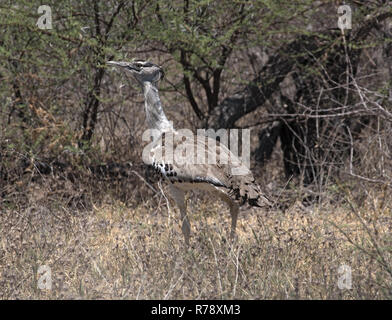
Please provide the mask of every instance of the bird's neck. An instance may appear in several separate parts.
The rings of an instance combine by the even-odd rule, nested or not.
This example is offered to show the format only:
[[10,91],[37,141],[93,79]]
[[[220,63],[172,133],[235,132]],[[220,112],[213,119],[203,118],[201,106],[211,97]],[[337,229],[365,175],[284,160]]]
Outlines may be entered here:
[[156,85],[150,82],[145,82],[143,85],[143,89],[145,100],[146,121],[149,127],[152,131],[152,135],[154,139],[158,138],[164,132],[168,131],[173,130],[172,124],[167,118],[165,114],[161,103]]

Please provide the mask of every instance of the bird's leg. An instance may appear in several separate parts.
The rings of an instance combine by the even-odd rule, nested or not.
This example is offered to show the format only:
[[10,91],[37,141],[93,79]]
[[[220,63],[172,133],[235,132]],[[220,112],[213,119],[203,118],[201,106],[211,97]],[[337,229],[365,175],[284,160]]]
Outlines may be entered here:
[[234,240],[236,232],[236,228],[239,211],[239,205],[235,202],[228,196],[224,193],[219,191],[217,194],[223,201],[227,203],[230,209],[230,212],[232,220],[231,226],[230,237],[231,240]]
[[182,231],[184,236],[185,242],[187,246],[189,245],[190,231],[190,225],[186,211],[186,204],[185,202],[184,207],[180,207],[181,218],[182,222]]
[[175,187],[171,187],[171,193],[176,203],[179,208],[181,217],[182,227],[182,231],[184,236],[185,242],[187,246],[189,245],[190,231],[190,225],[189,220],[187,214],[187,210],[184,191],[181,190]]
[[238,215],[239,211],[239,207],[237,203],[232,202],[230,205],[230,212],[232,220],[231,227],[230,239],[233,240],[234,240],[236,232],[236,228]]

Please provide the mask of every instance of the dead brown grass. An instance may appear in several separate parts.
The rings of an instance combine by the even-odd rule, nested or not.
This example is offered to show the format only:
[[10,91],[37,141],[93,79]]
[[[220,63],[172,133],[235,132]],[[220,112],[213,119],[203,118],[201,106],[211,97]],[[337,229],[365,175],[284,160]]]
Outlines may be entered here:
[[[192,227],[191,248],[184,248],[177,211],[161,196],[132,208],[119,201],[92,203],[91,207],[72,209],[61,201],[48,201],[47,197],[30,197],[30,201],[23,206],[9,205],[0,212],[0,298],[5,299],[246,299],[391,299],[391,243],[392,213],[386,194],[373,192],[365,199],[360,207],[351,207],[356,203],[349,193],[340,206],[330,205],[326,202],[321,205],[305,207],[297,201],[284,211],[244,210],[240,216],[238,228],[238,238],[233,246],[226,238],[230,216],[225,205],[191,200],[189,208]],[[52,274],[52,290],[37,289],[37,271],[40,265],[50,266]],[[352,289],[338,289],[338,267],[345,264],[352,268]]]

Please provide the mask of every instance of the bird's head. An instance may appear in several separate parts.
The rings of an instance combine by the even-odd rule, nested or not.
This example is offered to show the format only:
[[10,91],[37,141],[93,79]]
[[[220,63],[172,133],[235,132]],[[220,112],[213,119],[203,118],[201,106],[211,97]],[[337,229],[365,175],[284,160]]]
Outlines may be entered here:
[[136,79],[139,83],[144,84],[142,83],[148,82],[155,83],[164,78],[164,73],[161,67],[155,64],[148,61],[140,60],[134,60],[130,62],[114,61],[108,61],[107,64],[121,68],[127,72],[131,73]]

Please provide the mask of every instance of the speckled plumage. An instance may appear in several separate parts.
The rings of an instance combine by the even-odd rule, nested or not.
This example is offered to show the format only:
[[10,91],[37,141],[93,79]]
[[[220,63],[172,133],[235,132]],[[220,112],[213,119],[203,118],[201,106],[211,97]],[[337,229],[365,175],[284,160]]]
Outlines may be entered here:
[[[241,206],[246,202],[253,206],[263,206],[269,202],[261,193],[250,170],[244,166],[240,160],[225,146],[215,141],[211,142],[212,138],[206,136],[205,139],[196,138],[184,141],[177,137],[179,134],[175,130],[165,133],[165,135],[172,134],[174,138],[169,140],[172,141],[180,140],[177,142],[169,143],[161,137],[151,145],[151,149],[149,156],[148,163],[158,175],[158,177],[171,183],[180,188],[182,183],[189,183],[194,184],[194,188],[198,189],[198,184],[207,183],[212,185],[228,195],[232,200],[238,202]],[[180,164],[173,159],[166,159],[173,157],[155,156],[158,155],[166,155],[166,150],[175,151],[179,147],[182,149],[187,149],[186,143],[195,150],[193,154],[184,156],[185,162]],[[201,163],[201,164],[196,163],[196,150],[204,150],[206,154],[205,158],[207,163],[208,155],[214,152],[218,155],[216,164]],[[242,175],[233,175],[232,170],[235,165],[242,168],[244,172]],[[222,163],[221,158],[226,156],[227,163]],[[216,148],[209,148],[216,143]]]

